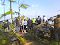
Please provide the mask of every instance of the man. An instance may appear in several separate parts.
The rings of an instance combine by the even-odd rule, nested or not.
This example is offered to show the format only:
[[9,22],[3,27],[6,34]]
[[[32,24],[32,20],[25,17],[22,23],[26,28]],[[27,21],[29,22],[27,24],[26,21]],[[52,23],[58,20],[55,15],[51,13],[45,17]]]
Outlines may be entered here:
[[52,17],[49,19],[48,18],[48,23],[49,25],[53,25],[54,23]]
[[38,18],[36,20],[39,25],[41,22],[41,17],[39,15]]
[[32,26],[33,28],[36,24],[36,18],[33,18],[32,21]]
[[25,18],[24,20],[24,28],[26,31],[27,27],[27,22]]
[[[9,27],[10,23],[7,19],[5,23],[4,22],[4,27],[5,31],[10,30],[9,29]],[[6,29],[7,29],[8,30],[6,30]]]
[[28,19],[27,23],[28,29],[31,29],[32,27],[32,20]]
[[46,23],[48,19],[47,18],[44,14],[43,19],[43,23]]

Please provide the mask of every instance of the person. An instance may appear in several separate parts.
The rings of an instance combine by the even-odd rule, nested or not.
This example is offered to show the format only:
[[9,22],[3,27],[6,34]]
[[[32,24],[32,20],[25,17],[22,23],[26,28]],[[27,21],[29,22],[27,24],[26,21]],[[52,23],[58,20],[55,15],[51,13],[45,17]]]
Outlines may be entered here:
[[24,19],[22,21],[22,31],[21,29],[22,33],[26,33],[27,27],[27,21],[28,20]]
[[24,27],[25,31],[27,28],[27,21],[28,20],[24,19]]
[[54,23],[52,17],[49,19],[48,18],[48,23],[49,25],[53,25]]
[[32,29],[36,24],[36,18],[33,18],[32,21]]
[[7,20],[7,26],[9,30],[9,28],[10,22]]
[[54,30],[55,34],[54,32],[55,36],[56,41],[60,41],[60,14],[58,14],[54,20]]
[[55,35],[54,34],[54,27],[52,26],[49,27],[50,33],[50,39],[54,39]]
[[19,24],[18,18],[16,18],[15,23],[16,21],[16,26],[20,25]]
[[27,22],[28,29],[32,29],[32,20],[30,20],[30,17]]
[[[8,29],[9,31],[9,27],[10,23],[7,19],[5,23],[4,21],[4,26],[3,26],[6,32]],[[7,30],[6,30],[6,29],[7,29]]]
[[20,27],[20,31],[21,33],[23,29],[22,20],[22,19],[19,20]]
[[46,23],[48,19],[47,18],[44,14],[43,19],[43,23]]
[[19,32],[20,28],[20,26],[18,18],[18,16],[15,21],[16,26],[15,24],[16,30],[16,32]]
[[37,17],[36,21],[39,25],[41,22],[41,17],[39,15],[38,18]]

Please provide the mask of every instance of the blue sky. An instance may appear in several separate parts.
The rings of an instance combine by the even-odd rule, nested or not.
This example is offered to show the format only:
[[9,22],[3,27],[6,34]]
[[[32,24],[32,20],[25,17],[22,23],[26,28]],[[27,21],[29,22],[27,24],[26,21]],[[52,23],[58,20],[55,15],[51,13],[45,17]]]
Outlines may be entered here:
[[[60,10],[59,12],[60,8],[60,0],[20,0],[20,5],[22,3],[30,5],[30,7],[26,9],[22,9],[21,7],[21,13],[20,11],[21,14],[31,18],[35,17],[39,16],[38,15],[42,17],[44,15],[46,15],[47,18],[51,17],[57,14],[60,14]],[[16,0],[16,3],[12,3],[12,8],[14,11],[18,11],[18,3],[17,5],[18,1],[19,0]],[[6,3],[5,10],[6,11],[10,10],[9,9],[9,1],[7,0],[5,0],[5,5]],[[1,4],[1,0],[0,2],[0,16],[3,12],[3,6]],[[6,16],[6,19],[9,19],[10,17],[11,16]],[[17,16],[16,14],[14,17]],[[2,17],[2,19],[3,19],[3,18]],[[0,18],[0,20],[1,20],[1,19]]]

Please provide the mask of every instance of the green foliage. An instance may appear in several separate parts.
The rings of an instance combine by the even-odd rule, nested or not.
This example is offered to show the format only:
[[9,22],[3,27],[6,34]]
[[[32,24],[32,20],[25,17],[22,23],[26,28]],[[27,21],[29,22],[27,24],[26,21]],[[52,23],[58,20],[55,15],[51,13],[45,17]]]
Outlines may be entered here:
[[19,34],[15,32],[14,33],[14,28],[15,28],[14,24],[10,24],[10,29],[11,27],[10,35],[11,33],[14,37],[14,34],[19,40],[22,45],[24,45],[26,41],[24,37],[23,39],[20,35],[21,34]]
[[9,27],[10,25],[10,32],[8,32],[12,35],[16,34],[15,33],[15,28],[14,24],[10,24]]
[[0,45],[8,45],[9,44],[9,40],[7,36],[1,31],[0,32]]
[[21,36],[19,35],[21,34],[16,33],[16,35],[22,45],[24,45],[26,43],[26,39]]
[[6,11],[4,15],[3,13],[0,18],[1,18],[12,13],[13,14],[15,13],[12,11],[7,11],[7,13]]
[[8,15],[12,13],[13,14],[15,13],[12,11],[8,11],[4,14],[7,15]]
[[26,9],[30,6],[26,4],[21,4],[20,7]]
[[58,45],[59,42],[59,45],[60,45],[60,42],[52,40],[50,43],[50,45]]
[[10,29],[13,30],[14,30],[15,27],[14,24],[10,24]]
[[3,29],[3,25],[1,23],[0,25],[0,29]]

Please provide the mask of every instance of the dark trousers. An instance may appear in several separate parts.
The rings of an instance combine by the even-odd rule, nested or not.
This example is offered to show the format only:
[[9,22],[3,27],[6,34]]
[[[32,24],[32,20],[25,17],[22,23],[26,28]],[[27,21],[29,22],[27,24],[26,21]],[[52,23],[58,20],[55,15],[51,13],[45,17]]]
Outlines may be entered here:
[[26,31],[27,27],[26,29],[27,25],[24,25],[24,28]]
[[23,28],[23,26],[20,26],[20,32],[22,32]]

